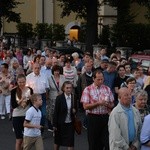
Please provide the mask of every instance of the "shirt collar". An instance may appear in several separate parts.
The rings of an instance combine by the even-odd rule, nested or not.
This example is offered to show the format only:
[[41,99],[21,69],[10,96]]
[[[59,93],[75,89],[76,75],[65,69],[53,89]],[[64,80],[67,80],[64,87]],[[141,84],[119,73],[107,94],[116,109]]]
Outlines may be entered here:
[[37,75],[33,72],[34,77],[42,76],[40,75],[41,74]]
[[68,96],[71,100],[71,93],[69,96],[64,93],[66,99],[68,99]]
[[132,106],[131,108],[131,104],[130,107],[126,107],[120,103],[122,108],[126,111],[131,110]]
[[86,72],[86,74],[87,76],[92,77],[92,72],[88,73],[90,72]]
[[98,86],[93,83],[93,85],[96,89],[100,89],[102,85]]
[[38,110],[33,104],[33,109],[34,107],[37,112],[38,112]]

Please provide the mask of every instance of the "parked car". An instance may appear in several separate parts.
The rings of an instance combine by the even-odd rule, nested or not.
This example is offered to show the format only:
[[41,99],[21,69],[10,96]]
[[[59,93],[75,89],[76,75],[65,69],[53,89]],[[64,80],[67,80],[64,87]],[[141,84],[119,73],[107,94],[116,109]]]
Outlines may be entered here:
[[[150,76],[150,53],[145,53],[145,51],[144,51],[141,53],[133,54],[131,55],[132,65],[135,64],[136,64],[135,67],[138,65],[141,65],[143,67],[144,71],[144,73],[149,74]],[[150,51],[146,50],[146,51],[150,52]]]

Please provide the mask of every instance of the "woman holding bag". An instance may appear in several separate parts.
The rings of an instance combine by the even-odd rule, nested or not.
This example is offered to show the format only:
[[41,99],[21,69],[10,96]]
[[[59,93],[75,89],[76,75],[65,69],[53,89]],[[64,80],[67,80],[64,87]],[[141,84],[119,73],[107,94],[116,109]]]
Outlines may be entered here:
[[64,82],[65,82],[65,78],[62,74],[62,67],[61,67],[57,65],[53,66],[52,70],[52,74],[50,78],[49,79],[49,88],[50,86],[49,95],[49,100],[47,102],[47,111],[48,127],[48,131],[52,131],[54,129],[52,128],[53,118],[54,110],[56,98],[58,95],[62,93],[61,88]]

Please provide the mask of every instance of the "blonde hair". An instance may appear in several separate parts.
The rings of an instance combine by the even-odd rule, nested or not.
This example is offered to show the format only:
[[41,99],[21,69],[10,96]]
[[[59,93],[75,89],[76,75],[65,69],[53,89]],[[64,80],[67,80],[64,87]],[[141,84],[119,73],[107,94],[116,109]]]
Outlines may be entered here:
[[144,84],[144,88],[145,90],[146,86],[150,85],[150,76],[147,76],[145,81]]
[[136,100],[140,97],[138,96],[146,97],[146,99],[148,99],[148,95],[146,91],[144,90],[140,90],[136,92],[135,95]]
[[35,100],[36,102],[38,98],[42,96],[41,95],[36,93],[34,93],[33,95],[32,93],[31,100],[32,104],[34,104]]

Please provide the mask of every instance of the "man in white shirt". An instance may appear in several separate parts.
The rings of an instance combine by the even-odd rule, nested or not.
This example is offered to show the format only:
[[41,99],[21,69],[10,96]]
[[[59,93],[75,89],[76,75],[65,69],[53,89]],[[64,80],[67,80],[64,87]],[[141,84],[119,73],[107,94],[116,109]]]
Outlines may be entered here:
[[42,116],[41,125],[44,126],[45,124],[46,108],[46,101],[48,98],[49,84],[46,76],[44,75],[46,74],[40,73],[40,64],[36,63],[33,66],[33,72],[28,75],[27,74],[26,81],[27,86],[31,87],[32,88],[34,93],[37,93],[41,95],[42,96],[42,100],[43,102],[41,108]]

